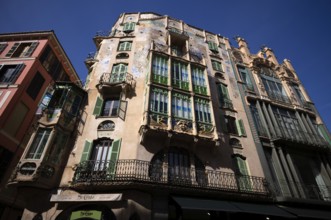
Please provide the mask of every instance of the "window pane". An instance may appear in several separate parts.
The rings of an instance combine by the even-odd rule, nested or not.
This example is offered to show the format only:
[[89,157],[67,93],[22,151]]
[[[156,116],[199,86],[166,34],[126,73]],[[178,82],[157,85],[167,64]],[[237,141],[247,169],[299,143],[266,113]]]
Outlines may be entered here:
[[40,159],[41,156],[48,140],[50,134],[52,129],[40,128],[37,133],[34,139],[26,156],[27,159]]

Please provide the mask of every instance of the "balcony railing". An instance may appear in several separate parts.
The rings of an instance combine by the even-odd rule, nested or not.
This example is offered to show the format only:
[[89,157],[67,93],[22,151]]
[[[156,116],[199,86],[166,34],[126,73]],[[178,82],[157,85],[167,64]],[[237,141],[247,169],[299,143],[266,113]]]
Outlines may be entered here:
[[133,83],[133,76],[131,74],[127,73],[103,73],[102,77],[101,75],[100,83],[115,84],[122,83],[126,83],[130,85]]
[[[293,198],[297,198],[310,199],[316,200],[331,201],[331,186],[312,184],[307,184],[300,182],[293,182],[284,180],[280,180],[278,185],[277,183],[273,185],[273,190],[276,196]],[[283,189],[289,188],[289,190],[285,190]]]
[[173,83],[173,87],[175,87],[185,90],[189,90],[189,82],[176,79],[173,79],[172,82]]
[[291,103],[290,100],[287,96],[283,95],[270,92],[268,92],[268,97],[272,100],[281,102],[290,104]]
[[328,147],[328,144],[322,137],[317,134],[312,134],[314,133],[307,132],[300,130],[293,129],[284,127],[285,126],[279,126],[279,129],[281,134],[279,135],[274,136],[274,138],[279,138],[287,140],[291,140],[292,142],[303,143],[311,145],[318,145],[323,146],[327,145]]
[[221,108],[228,109],[234,110],[232,109],[234,109],[232,101],[227,99],[223,99],[222,103],[221,104]]
[[242,193],[250,193],[264,195],[269,195],[269,190],[267,187],[266,180],[261,177],[237,175],[233,173],[229,173],[211,170],[196,169],[189,167],[176,167],[160,163],[150,163],[149,161],[133,160],[119,160],[116,162],[108,161],[94,161],[90,160],[79,163],[76,168],[73,180],[73,187],[83,184],[90,187],[94,185],[96,186],[105,185],[120,185],[124,182],[132,183],[132,182],[158,185],[162,187],[174,187],[197,188],[211,190],[228,191]]

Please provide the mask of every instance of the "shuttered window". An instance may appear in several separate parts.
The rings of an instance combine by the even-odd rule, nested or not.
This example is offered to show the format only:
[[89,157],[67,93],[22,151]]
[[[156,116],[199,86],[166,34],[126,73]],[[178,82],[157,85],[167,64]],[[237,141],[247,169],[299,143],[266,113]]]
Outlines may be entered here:
[[0,65],[0,84],[14,84],[25,66],[24,64],[16,64],[12,65]]
[[131,50],[132,42],[130,41],[122,41],[124,42],[120,42],[118,47],[118,51],[129,51]]
[[219,62],[214,60],[210,61],[212,62],[212,66],[213,70],[218,71],[223,71],[222,66],[223,65]]
[[120,100],[119,96],[116,96],[107,98],[104,101],[101,97],[97,97],[96,103],[93,111],[93,115],[105,117],[118,117],[122,119],[123,120],[125,120],[126,111],[127,107],[127,101],[121,100]]
[[208,44],[209,49],[214,52],[217,53],[218,53],[218,47],[216,43],[212,42],[209,41]]
[[8,52],[6,55],[6,57],[30,57],[36,48],[38,44],[38,42],[23,42],[19,43],[15,43],[12,47]]
[[135,27],[135,23],[133,22],[127,22],[129,23],[124,23],[123,30],[123,32],[130,32],[134,31]]

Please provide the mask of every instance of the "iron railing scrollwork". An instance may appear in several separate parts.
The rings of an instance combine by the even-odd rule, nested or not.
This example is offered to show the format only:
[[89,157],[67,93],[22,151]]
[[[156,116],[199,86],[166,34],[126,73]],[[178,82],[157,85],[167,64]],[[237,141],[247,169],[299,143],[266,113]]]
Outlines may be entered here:
[[190,167],[180,167],[169,164],[165,165],[164,163],[159,161],[154,163],[148,161],[136,160],[119,160],[116,162],[108,160],[90,160],[79,163],[76,168],[73,180],[73,186],[86,183],[90,186],[96,185],[119,184],[122,182],[131,182],[133,181],[143,183],[172,186],[179,186],[191,188],[197,188],[209,190],[231,191],[232,192],[251,193],[265,195],[269,195],[269,191],[267,183],[265,179],[260,177],[241,175],[219,171],[202,169],[197,169]]

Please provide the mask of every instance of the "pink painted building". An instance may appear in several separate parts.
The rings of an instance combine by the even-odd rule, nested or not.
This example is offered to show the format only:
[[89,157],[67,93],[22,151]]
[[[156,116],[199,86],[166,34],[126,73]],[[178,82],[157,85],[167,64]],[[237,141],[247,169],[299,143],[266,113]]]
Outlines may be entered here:
[[70,61],[53,31],[38,31],[34,32],[10,33],[0,34],[0,219],[15,219],[19,216],[21,211],[20,207],[9,207],[15,199],[15,193],[13,189],[7,189],[5,186],[13,170],[16,166],[33,131],[33,126],[37,120],[36,112],[49,86],[59,81],[64,82],[73,82],[81,86],[79,78]]

